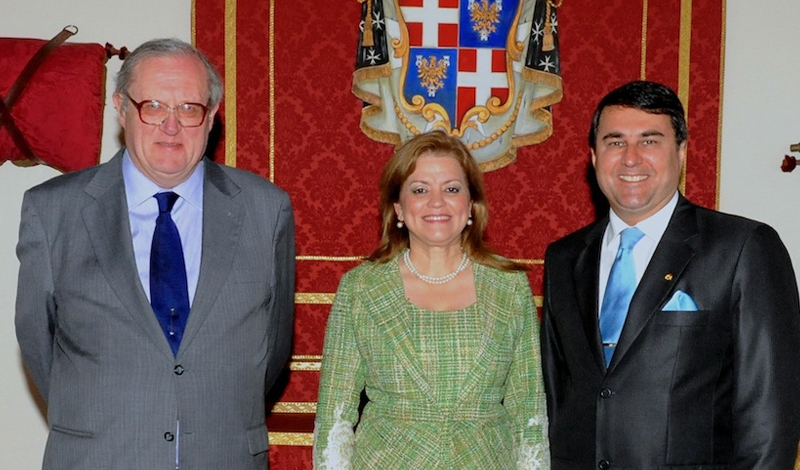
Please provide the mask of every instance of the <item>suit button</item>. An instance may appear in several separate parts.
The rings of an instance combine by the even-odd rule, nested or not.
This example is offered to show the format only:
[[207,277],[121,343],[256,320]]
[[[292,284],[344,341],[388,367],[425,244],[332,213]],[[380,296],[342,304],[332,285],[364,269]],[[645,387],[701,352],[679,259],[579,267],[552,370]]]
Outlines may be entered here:
[[602,460],[598,462],[598,468],[601,470],[606,470],[610,468],[611,466],[610,462],[606,460]]
[[[611,390],[607,388],[603,388],[600,392],[600,397],[603,398],[608,398],[612,396],[612,392]],[[604,462],[606,461],[601,461]]]
[[179,376],[183,374],[184,370],[183,366],[181,365],[176,365],[173,370],[174,374]]
[[164,435],[164,439],[169,442],[171,442],[174,440],[174,436],[173,433],[169,432],[166,432]]

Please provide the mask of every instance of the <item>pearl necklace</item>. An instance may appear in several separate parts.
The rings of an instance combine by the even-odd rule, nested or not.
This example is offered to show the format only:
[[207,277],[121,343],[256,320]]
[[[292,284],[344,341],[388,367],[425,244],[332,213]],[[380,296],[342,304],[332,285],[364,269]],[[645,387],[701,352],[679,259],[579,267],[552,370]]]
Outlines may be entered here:
[[470,261],[466,253],[463,254],[461,261],[455,271],[440,277],[435,277],[422,274],[418,271],[411,261],[410,256],[410,250],[406,250],[403,256],[403,260],[410,272],[423,281],[430,284],[443,284],[452,280],[469,265]]

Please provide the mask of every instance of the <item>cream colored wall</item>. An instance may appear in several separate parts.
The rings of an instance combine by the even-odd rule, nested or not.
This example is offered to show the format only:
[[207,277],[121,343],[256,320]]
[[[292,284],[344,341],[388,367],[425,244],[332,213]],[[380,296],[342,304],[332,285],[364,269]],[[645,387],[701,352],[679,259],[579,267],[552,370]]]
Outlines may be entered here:
[[[796,272],[800,272],[800,187],[800,168],[791,173],[783,173],[779,167],[785,153],[790,155],[789,144],[800,142],[800,63],[798,52],[800,45],[800,2],[793,0],[755,1],[741,0],[729,0],[727,6],[727,29],[721,171],[720,209],[767,222],[778,231],[791,254]],[[800,158],[800,153],[791,153],[795,157]]]
[[[796,264],[800,266],[800,222],[794,203],[800,199],[800,169],[794,174],[781,174],[779,164],[790,143],[800,141],[800,65],[796,53],[800,40],[800,28],[795,24],[800,15],[800,3],[795,0],[760,1],[728,0],[727,34],[721,177],[721,210],[768,221],[780,232]],[[3,202],[0,211],[0,369],[0,467],[18,470],[31,470],[39,468],[46,435],[46,425],[26,384],[13,329],[17,261],[14,255],[22,194],[24,190],[55,175],[55,171],[45,167],[20,169],[7,162],[0,167],[0,192]],[[68,23],[77,25],[81,32],[70,41],[109,43],[132,48],[149,38],[169,36],[190,40],[191,0],[25,0],[0,0],[0,36],[50,38]],[[108,159],[118,147],[118,130],[108,89],[102,155]],[[114,57],[108,64],[109,87],[120,63]]]
[[[46,425],[27,386],[16,341],[13,322],[18,262],[14,252],[17,236],[20,209],[23,191],[59,173],[47,167],[19,168],[6,161],[0,168],[0,194],[3,202],[0,206],[0,378],[0,468],[19,470],[39,470],[46,437]],[[73,24],[79,27],[79,33],[68,42],[110,43],[119,48],[126,45],[130,50],[146,40],[156,37],[176,37],[187,41],[191,39],[191,0],[0,0],[0,37],[28,37],[49,39],[67,25]],[[113,78],[122,63],[115,57],[107,62],[107,83],[102,156],[104,160],[110,158],[119,147],[119,127],[115,118],[111,93],[113,89]]]

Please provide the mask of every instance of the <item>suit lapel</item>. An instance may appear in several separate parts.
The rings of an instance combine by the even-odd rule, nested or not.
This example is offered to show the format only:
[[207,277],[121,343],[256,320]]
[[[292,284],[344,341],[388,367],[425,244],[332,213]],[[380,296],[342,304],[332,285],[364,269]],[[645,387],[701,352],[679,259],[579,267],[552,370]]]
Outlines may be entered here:
[[122,150],[110,162],[100,166],[95,176],[85,188],[85,192],[95,199],[80,211],[99,265],[113,291],[137,324],[141,325],[158,349],[171,358],[172,353],[140,282],[131,240],[130,226],[124,182],[122,175]]
[[390,349],[396,351],[398,360],[417,386],[431,403],[436,403],[436,398],[430,385],[426,379],[411,338],[409,327],[405,320],[406,314],[406,300],[401,277],[396,259],[379,267],[376,271],[376,278],[372,288],[366,291],[365,307],[370,316],[376,316],[376,326],[385,336]]
[[626,321],[613,357],[609,367],[610,371],[621,360],[640,335],[645,326],[671,293],[677,281],[695,254],[691,241],[698,233],[694,206],[681,196],[671,220],[633,296]]
[[585,343],[588,344],[595,362],[602,374],[605,370],[605,361],[599,329],[598,293],[599,263],[603,234],[608,223],[607,218],[598,222],[587,234],[585,238],[585,246],[578,255],[574,266],[573,279],[575,286],[576,299],[579,307],[580,318],[585,338]]
[[241,190],[223,171],[216,163],[206,159],[203,204],[203,229],[201,261],[197,289],[179,351],[179,357],[197,334],[203,323],[210,313],[231,272],[244,220],[245,210],[243,206],[235,201],[235,197]]
[[506,339],[502,332],[498,331],[496,319],[502,314],[496,310],[505,310],[510,306],[501,304],[496,299],[497,290],[493,286],[502,285],[501,282],[491,282],[487,278],[494,275],[492,271],[478,264],[472,264],[477,292],[477,303],[484,314],[486,323],[484,327],[480,345],[473,365],[466,375],[463,383],[459,391],[457,400],[459,403],[466,402],[472,391],[481,381],[486,379],[489,366],[492,362],[490,356],[496,349],[493,343]]

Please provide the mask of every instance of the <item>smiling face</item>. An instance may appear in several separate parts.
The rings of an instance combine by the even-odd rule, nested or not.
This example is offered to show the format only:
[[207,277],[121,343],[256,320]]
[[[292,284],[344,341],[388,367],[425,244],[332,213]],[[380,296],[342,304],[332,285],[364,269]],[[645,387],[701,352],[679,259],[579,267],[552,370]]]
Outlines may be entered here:
[[409,232],[409,241],[412,251],[415,246],[448,248],[461,246],[461,234],[469,219],[472,205],[465,173],[456,159],[446,155],[425,153],[416,160],[415,169],[403,184],[398,202],[393,205],[399,220],[404,222]]
[[653,114],[633,108],[616,106],[604,108],[600,116],[592,158],[598,185],[607,198],[612,209],[623,221],[632,226],[654,214],[668,203],[678,186],[686,153],[686,141],[678,145],[670,117],[664,114]]
[[[136,107],[123,95],[118,93],[113,96],[118,113],[118,120],[124,131],[125,142],[134,165],[146,176],[161,187],[169,189],[186,180],[196,167],[203,155],[218,106],[210,107],[202,126],[184,129],[178,122],[174,113],[170,113],[165,122],[158,126],[145,124],[140,120]],[[201,61],[191,55],[174,55],[146,59],[136,66],[134,78],[127,92],[135,101],[157,100],[172,107],[184,102],[207,103],[209,99],[208,81],[206,71]]]

